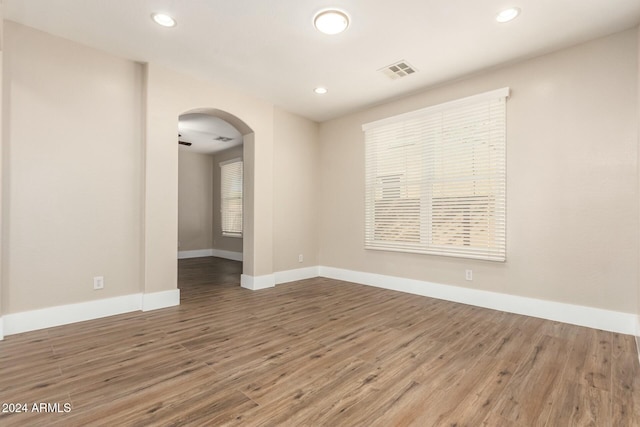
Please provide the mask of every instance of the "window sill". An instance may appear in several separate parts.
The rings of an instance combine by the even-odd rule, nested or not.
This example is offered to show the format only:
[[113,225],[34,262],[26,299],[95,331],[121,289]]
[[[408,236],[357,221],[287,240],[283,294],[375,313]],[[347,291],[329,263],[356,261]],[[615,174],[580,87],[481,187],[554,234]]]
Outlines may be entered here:
[[223,232],[222,235],[224,237],[236,238],[241,239],[243,238],[243,236],[242,234],[234,233],[227,233]]

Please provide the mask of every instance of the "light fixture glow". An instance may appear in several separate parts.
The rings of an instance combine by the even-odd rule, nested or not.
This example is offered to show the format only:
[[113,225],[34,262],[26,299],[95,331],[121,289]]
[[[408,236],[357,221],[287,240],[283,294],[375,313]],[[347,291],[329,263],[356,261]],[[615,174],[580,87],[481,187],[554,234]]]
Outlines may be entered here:
[[314,18],[314,26],[321,32],[325,34],[332,35],[338,34],[343,32],[349,27],[349,17],[345,12],[334,9],[329,10],[324,10],[316,14]]
[[516,18],[520,13],[520,9],[515,7],[513,8],[509,8],[502,11],[496,16],[496,21],[500,23],[505,23],[510,21]]
[[326,88],[322,87],[317,87],[315,88],[314,89],[314,93],[322,95],[323,94],[325,94],[329,91]]
[[165,27],[172,27],[176,26],[176,22],[175,19],[170,16],[166,14],[160,13],[155,13],[151,15],[152,19],[158,24]]

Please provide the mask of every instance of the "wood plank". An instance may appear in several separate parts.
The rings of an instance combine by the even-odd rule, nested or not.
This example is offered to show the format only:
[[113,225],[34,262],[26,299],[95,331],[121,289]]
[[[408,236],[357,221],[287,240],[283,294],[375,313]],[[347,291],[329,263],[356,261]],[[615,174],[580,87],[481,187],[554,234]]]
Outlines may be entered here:
[[336,425],[359,425],[554,426],[559,425],[640,426],[640,371],[633,337],[323,278],[293,282],[255,293],[239,287],[240,263],[213,258],[180,260],[181,306],[156,311],[131,313],[7,337],[0,344],[0,402],[70,402],[73,410],[67,414],[0,414],[0,424],[5,425]]
[[619,424],[613,424],[610,417],[611,411],[611,395],[607,392],[592,386],[569,382],[563,382],[559,389],[547,422],[547,426],[570,426],[601,427],[616,426]]
[[612,392],[612,425],[617,426],[640,426],[640,368],[635,347],[634,337],[618,334],[613,334]]
[[583,385],[597,388],[601,390],[610,391],[612,378],[611,377],[612,369],[611,365],[612,357],[612,333],[603,331],[586,328],[577,328],[580,332],[575,335],[572,340],[573,344],[565,371],[564,381],[576,382]]
[[518,367],[512,379],[500,398],[496,407],[496,412],[501,416],[512,421],[529,426],[544,426],[547,420],[559,386],[563,369],[567,358],[569,344],[565,340],[545,335],[535,343],[526,361]]

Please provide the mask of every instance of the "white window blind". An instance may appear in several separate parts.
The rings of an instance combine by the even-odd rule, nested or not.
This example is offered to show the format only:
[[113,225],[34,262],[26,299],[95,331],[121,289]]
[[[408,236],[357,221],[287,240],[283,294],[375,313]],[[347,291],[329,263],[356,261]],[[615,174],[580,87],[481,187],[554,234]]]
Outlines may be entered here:
[[243,163],[241,159],[233,159],[228,161],[220,163],[221,173],[221,210],[222,234],[226,236],[238,237],[242,237],[243,205]]
[[499,261],[506,260],[506,99],[510,93],[508,87],[393,117],[364,125],[365,138],[366,196],[365,248],[370,249],[409,252]]

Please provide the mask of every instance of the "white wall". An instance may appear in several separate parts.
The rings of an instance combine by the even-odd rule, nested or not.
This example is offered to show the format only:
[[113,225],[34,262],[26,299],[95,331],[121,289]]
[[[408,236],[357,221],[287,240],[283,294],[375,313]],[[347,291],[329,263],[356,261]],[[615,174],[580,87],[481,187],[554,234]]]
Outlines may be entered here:
[[213,156],[207,154],[190,152],[185,149],[179,149],[178,180],[178,231],[179,251],[185,251],[211,249],[213,245],[213,183],[214,169]]
[[[637,35],[634,29],[551,54],[494,70],[320,124],[320,172],[321,180],[320,215],[320,264],[327,266],[600,308],[627,313],[637,313],[638,271],[638,219],[637,168],[638,163],[637,60]],[[505,86],[511,87],[512,95],[507,104],[508,127],[507,176],[508,235],[506,264],[443,257],[364,250],[364,140],[361,127],[364,123]],[[474,270],[474,282],[464,281],[465,268]]]
[[[5,22],[4,88],[3,101],[5,137],[3,142],[6,158],[2,173],[5,186],[3,197],[5,229],[2,241],[3,263],[2,301],[4,314],[140,292],[141,271],[142,177],[142,74],[140,65],[10,22]],[[105,289],[93,291],[93,276],[105,277]]]

